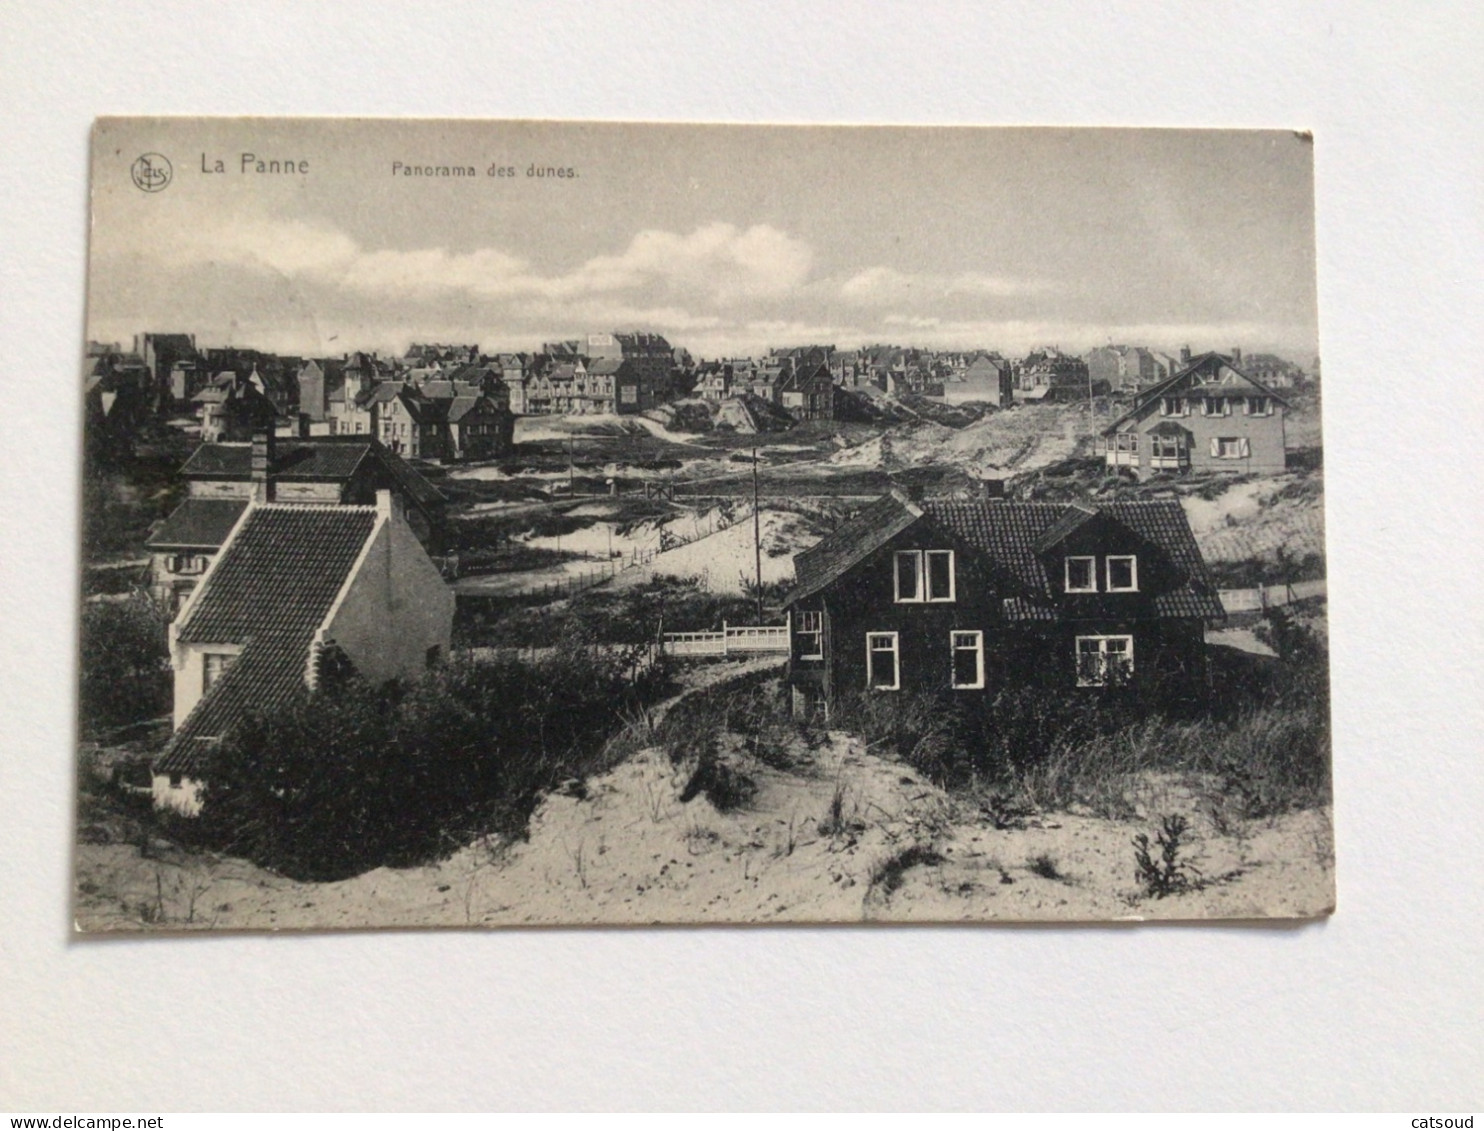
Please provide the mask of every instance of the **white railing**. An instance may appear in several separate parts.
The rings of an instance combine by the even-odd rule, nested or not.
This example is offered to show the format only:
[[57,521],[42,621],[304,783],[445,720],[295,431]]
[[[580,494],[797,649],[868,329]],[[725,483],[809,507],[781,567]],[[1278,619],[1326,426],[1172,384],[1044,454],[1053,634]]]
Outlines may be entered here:
[[661,648],[668,654],[674,656],[724,656],[736,654],[785,653],[789,650],[790,628],[788,623],[775,626],[729,626],[724,621],[722,631],[668,632],[663,634]]
[[1219,595],[1226,613],[1257,611],[1326,595],[1326,579],[1314,580],[1237,590],[1221,590]]

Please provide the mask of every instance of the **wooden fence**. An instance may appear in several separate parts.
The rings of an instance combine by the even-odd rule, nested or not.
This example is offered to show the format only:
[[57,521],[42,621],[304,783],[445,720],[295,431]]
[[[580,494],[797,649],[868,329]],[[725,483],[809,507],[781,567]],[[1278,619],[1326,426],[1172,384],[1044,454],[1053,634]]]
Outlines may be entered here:
[[1242,612],[1260,611],[1318,597],[1327,596],[1326,579],[1321,579],[1270,586],[1259,586],[1251,589],[1219,590],[1219,597],[1227,614]]
[[661,646],[665,653],[672,656],[727,656],[740,654],[787,653],[789,649],[790,624],[771,626],[731,626],[724,623],[721,631],[671,632],[663,634]]

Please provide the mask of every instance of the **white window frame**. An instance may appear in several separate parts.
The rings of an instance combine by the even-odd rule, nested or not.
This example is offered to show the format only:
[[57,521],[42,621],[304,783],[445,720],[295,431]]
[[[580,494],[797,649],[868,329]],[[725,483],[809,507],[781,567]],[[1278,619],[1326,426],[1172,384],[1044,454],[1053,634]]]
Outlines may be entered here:
[[[1138,578],[1137,555],[1108,555],[1105,560],[1105,573],[1106,591],[1112,593],[1120,593],[1137,592],[1139,588]],[[1126,587],[1115,587],[1113,583],[1112,570],[1112,564],[1115,560],[1120,561],[1129,561],[1133,585]]]
[[802,610],[797,613],[797,623],[794,631],[796,637],[812,636],[816,643],[813,651],[805,652],[802,647],[802,640],[798,656],[800,660],[824,660],[823,639],[823,612],[819,610]]
[[[1212,417],[1223,417],[1231,415],[1230,408],[1230,398],[1221,397],[1203,396],[1201,411],[1203,416]],[[1216,405],[1216,410],[1212,411],[1212,404]]]
[[[1126,657],[1126,673],[1131,676],[1134,670],[1134,641],[1132,635],[1123,634],[1076,635],[1074,643],[1074,661],[1076,672],[1077,687],[1102,687],[1108,685],[1111,667],[1108,661],[1109,652],[1107,648],[1107,642],[1115,640],[1127,641],[1126,651],[1118,654]],[[1083,651],[1082,647],[1083,641],[1095,641],[1099,643],[1098,653],[1100,661],[1096,678],[1088,678],[1084,673],[1082,662]]]
[[1246,414],[1252,416],[1264,417],[1273,415],[1272,398],[1264,395],[1253,395],[1245,398],[1244,406]]
[[1189,398],[1181,396],[1166,396],[1161,398],[1160,407],[1160,416],[1189,416]]
[[[228,673],[239,655],[236,651],[207,651],[202,653],[202,696],[206,694],[210,688]],[[213,671],[214,666],[218,669]]]
[[[891,691],[899,690],[901,685],[901,666],[899,640],[899,633],[895,631],[884,631],[880,632],[867,632],[866,637],[866,658],[867,662],[866,679],[868,690]],[[874,656],[877,651],[891,653],[893,657],[893,666],[894,680],[890,685],[878,684],[874,667]],[[879,639],[890,639],[890,648],[874,648],[874,642]]]
[[[954,690],[979,690],[985,688],[985,666],[984,635],[981,630],[952,630],[950,634],[950,656],[951,662],[950,681]],[[957,655],[962,651],[973,651],[976,659],[976,680],[971,683],[958,683]],[[972,638],[972,642],[965,644],[962,638]]]
[[[928,603],[953,603],[956,599],[956,563],[954,550],[924,550],[923,555],[923,570],[922,574],[924,601]],[[933,594],[931,587],[932,575],[930,559],[946,555],[948,566],[947,572],[948,584],[947,596]]]
[[[892,560],[894,603],[923,603],[925,595],[922,554],[921,550],[898,550],[893,555]],[[912,561],[911,575],[915,580],[915,592],[911,595],[903,596],[901,584],[903,573],[903,559]]]
[[[1250,442],[1244,437],[1236,437],[1216,436],[1211,438],[1212,450],[1212,458],[1219,459],[1243,459],[1250,458]],[[1228,451],[1228,445],[1234,450]]]
[[1164,435],[1152,435],[1151,439],[1152,457],[1156,459],[1176,459],[1188,454],[1188,449],[1181,437]]
[[[894,603],[952,603],[956,601],[956,556],[954,550],[897,550],[893,555],[892,562]],[[948,563],[948,591],[946,595],[935,594],[930,591],[931,572],[929,560],[936,556],[946,556]],[[916,583],[914,596],[903,596],[901,583],[904,558],[912,563],[910,569]]]
[[[1064,590],[1068,593],[1098,593],[1098,573],[1096,556],[1088,555],[1069,555],[1064,558]],[[1088,574],[1091,584],[1086,587],[1074,587],[1071,583],[1071,564],[1075,561],[1088,563]]]

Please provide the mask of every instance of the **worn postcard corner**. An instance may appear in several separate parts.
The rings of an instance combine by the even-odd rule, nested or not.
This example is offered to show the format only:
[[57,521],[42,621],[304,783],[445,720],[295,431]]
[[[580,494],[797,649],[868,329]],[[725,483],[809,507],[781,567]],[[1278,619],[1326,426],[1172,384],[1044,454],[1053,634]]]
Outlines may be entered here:
[[1312,135],[1296,131],[801,127],[496,121],[102,118],[94,128],[87,322],[75,919],[81,933],[449,926],[907,921],[1290,919],[1329,914],[1334,896]]

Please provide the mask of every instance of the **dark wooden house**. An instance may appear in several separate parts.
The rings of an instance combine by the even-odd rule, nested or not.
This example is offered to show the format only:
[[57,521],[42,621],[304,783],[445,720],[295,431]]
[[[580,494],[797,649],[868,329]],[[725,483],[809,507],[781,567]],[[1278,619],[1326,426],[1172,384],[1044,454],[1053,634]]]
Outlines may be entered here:
[[1179,502],[1163,501],[1051,504],[1004,501],[914,501],[894,490],[795,559],[797,583],[789,598],[791,649],[788,676],[796,710],[807,711],[849,693],[936,693],[987,696],[1010,684],[1037,684],[1067,690],[1121,686],[1195,702],[1206,689],[1204,625],[1225,613]]

